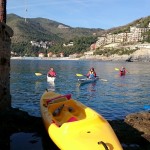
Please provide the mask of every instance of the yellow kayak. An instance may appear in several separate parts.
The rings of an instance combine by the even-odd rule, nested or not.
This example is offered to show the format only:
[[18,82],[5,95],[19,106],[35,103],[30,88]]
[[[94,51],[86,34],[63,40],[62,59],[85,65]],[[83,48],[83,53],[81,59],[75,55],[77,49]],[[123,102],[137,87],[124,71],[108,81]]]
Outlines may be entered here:
[[63,95],[50,91],[45,91],[41,98],[40,103],[41,113],[44,124],[48,133],[50,137],[58,147],[62,150],[123,150],[121,145],[118,139],[113,130],[109,124],[102,116],[92,109],[82,104],[82,103],[71,98],[71,95]]

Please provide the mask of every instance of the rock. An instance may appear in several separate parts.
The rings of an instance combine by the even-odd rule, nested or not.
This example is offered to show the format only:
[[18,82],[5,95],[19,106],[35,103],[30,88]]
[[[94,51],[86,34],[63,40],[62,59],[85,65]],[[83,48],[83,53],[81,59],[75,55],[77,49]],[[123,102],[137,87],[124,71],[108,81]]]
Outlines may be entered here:
[[140,49],[134,52],[130,57],[131,57],[130,60],[131,61],[137,61],[146,62],[150,62],[150,49],[148,48],[140,48]]
[[127,116],[126,115],[125,122],[130,125],[134,128],[138,130],[140,132],[142,132],[142,136],[150,142],[150,112],[141,112],[137,113],[131,114]]

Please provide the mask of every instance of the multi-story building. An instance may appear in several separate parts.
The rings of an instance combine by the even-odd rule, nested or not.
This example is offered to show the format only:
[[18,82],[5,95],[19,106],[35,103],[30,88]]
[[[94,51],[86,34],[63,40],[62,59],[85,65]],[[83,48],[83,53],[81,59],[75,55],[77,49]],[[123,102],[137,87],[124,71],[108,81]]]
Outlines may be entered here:
[[96,43],[96,48],[109,44],[114,43],[132,42],[139,42],[143,40],[143,38],[142,33],[146,32],[150,30],[150,23],[149,23],[147,28],[142,28],[138,26],[140,25],[132,26],[131,25],[130,30],[129,32],[125,32],[116,34],[111,34],[111,33],[103,35],[104,36],[98,37],[98,41]]

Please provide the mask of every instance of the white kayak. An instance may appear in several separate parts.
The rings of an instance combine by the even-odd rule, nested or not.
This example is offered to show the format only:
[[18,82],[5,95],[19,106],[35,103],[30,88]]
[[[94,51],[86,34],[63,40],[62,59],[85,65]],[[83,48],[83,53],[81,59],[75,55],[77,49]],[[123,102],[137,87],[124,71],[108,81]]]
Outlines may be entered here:
[[98,75],[97,77],[91,78],[85,78],[79,79],[77,80],[81,83],[79,84],[91,83],[97,81],[99,79]]
[[49,77],[47,74],[47,82],[54,82],[56,78],[57,77]]

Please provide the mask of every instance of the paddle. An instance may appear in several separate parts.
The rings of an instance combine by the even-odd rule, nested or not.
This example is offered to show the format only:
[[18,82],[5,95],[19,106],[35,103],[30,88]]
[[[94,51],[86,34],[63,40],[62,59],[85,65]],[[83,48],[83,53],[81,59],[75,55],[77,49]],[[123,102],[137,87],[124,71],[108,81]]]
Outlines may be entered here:
[[35,73],[36,76],[40,76],[44,74],[41,73]]
[[[81,76],[85,76],[87,75],[80,74],[76,74],[76,76],[81,77]],[[101,79],[100,77],[100,80],[104,81],[108,81],[105,79]]]
[[117,71],[121,70],[119,68],[115,68],[116,72]]
[[87,76],[82,74],[81,74],[77,74],[75,75],[80,77],[83,76]]
[[[116,71],[120,71],[120,69],[119,68],[115,68]],[[125,69],[128,74],[130,72]]]

